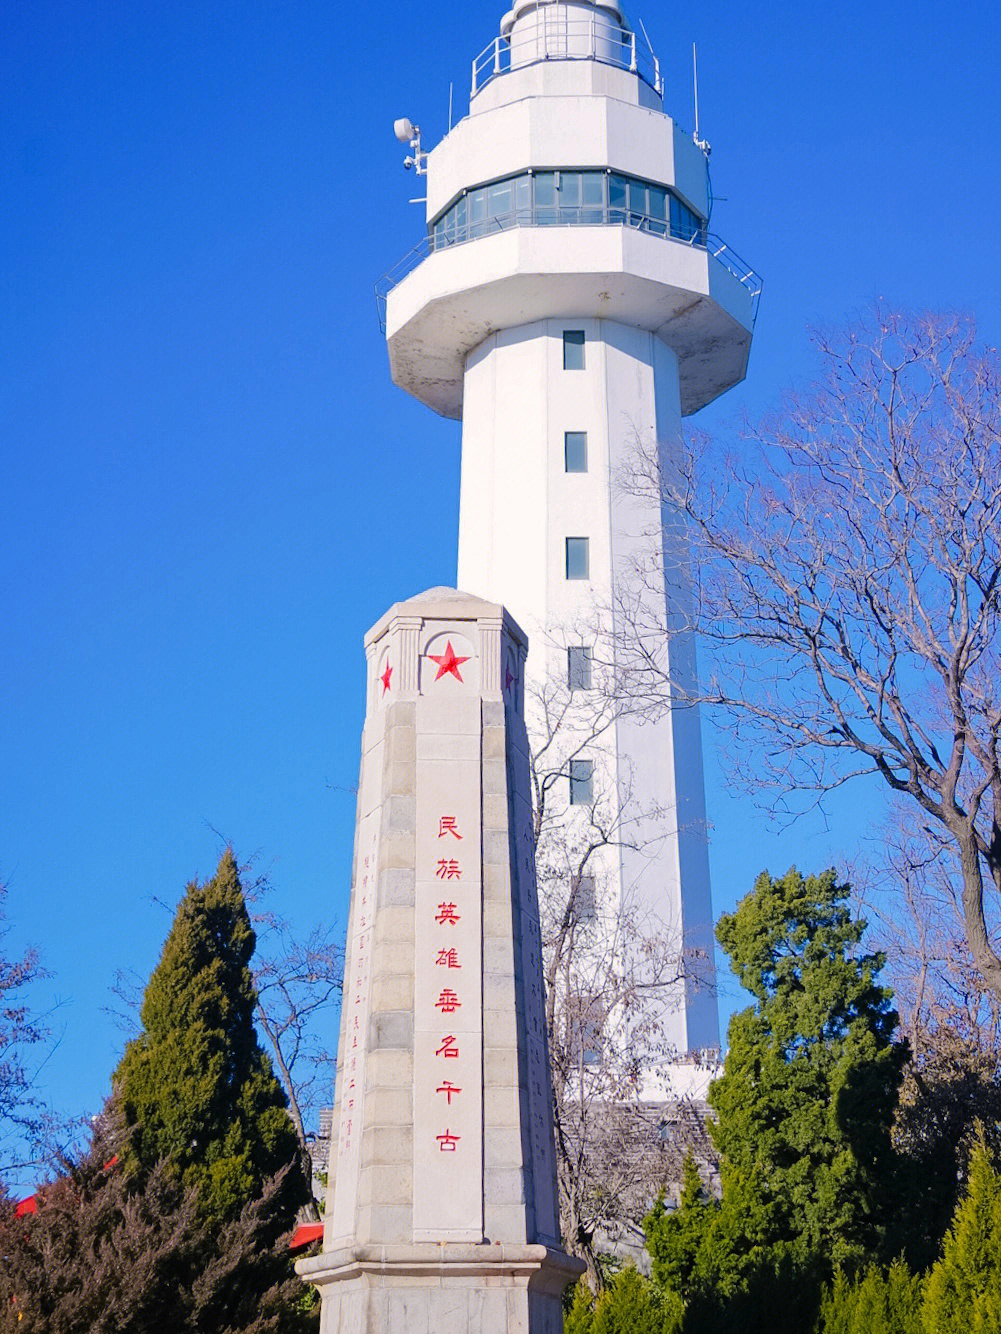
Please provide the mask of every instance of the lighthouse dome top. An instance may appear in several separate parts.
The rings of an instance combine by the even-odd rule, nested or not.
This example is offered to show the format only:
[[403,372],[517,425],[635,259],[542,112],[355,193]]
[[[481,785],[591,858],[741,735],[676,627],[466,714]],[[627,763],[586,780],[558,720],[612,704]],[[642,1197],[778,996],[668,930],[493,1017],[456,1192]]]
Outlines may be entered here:
[[476,95],[498,75],[521,70],[540,63],[595,62],[625,70],[650,86],[659,98],[663,92],[659,64],[654,55],[643,43],[638,43],[618,0],[517,0],[501,20],[499,35],[473,62],[472,97]]
[[622,7],[613,0],[518,0],[501,21],[501,34],[507,37],[516,24],[524,20],[530,15],[549,8],[552,15],[558,9],[570,11],[582,11],[582,16],[586,17],[590,14],[610,18],[621,26],[625,26],[625,16]]

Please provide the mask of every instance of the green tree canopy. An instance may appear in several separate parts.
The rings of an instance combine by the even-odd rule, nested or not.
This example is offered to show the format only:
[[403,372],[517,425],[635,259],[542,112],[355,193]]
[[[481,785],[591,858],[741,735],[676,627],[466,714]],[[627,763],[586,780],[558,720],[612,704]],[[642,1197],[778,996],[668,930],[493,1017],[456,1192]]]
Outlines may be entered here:
[[294,1129],[287,1113],[285,1097],[258,1042],[253,1023],[255,996],[250,968],[255,942],[232,850],[225,851],[214,877],[202,885],[192,881],[178,909],[160,960],[147,985],[141,1012],[143,1033],[128,1045],[112,1082],[128,1134],[122,1157],[129,1174],[147,1176],[161,1160],[168,1162],[186,1184],[196,1188],[206,1211],[218,1219],[232,1218],[261,1192],[263,1182],[295,1164],[286,1177],[286,1227],[307,1193]]

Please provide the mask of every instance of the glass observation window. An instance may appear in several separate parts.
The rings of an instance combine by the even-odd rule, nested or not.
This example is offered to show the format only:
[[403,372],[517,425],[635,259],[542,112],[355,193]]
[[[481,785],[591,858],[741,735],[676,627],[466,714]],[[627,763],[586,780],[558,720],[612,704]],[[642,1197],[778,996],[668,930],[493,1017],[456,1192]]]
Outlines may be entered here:
[[429,226],[430,245],[434,250],[518,226],[587,225],[619,225],[700,245],[705,244],[706,221],[666,186],[613,172],[598,170],[561,169],[530,172],[500,179],[466,192]]

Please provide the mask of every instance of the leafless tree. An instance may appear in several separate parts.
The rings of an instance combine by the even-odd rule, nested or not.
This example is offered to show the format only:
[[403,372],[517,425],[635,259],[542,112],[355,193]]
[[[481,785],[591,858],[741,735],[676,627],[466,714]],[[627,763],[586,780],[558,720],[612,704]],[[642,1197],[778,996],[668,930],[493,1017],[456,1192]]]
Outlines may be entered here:
[[941,1245],[939,1221],[952,1216],[981,1127],[997,1149],[1001,1114],[1001,1008],[992,991],[985,990],[964,941],[962,879],[944,829],[914,821],[914,806],[899,803],[873,839],[868,868],[855,885],[862,913],[869,923],[868,940],[888,956],[888,973],[910,1048],[893,1133],[913,1214],[924,1234],[924,1262],[932,1263]]
[[323,1037],[334,1031],[331,1012],[339,1004],[343,983],[344,951],[339,932],[328,926],[315,926],[307,935],[299,936],[286,919],[270,912],[254,914],[259,946],[254,975],[258,998],[257,1020],[270,1045],[301,1145],[307,1149],[310,1141],[307,1125],[332,1091],[334,1059]]
[[[692,622],[710,659],[697,697],[732,719],[755,786],[776,785],[793,810],[806,793],[815,798],[859,774],[875,774],[911,804],[921,821],[941,833],[958,870],[965,941],[982,983],[1001,1000],[1001,961],[992,924],[1001,891],[1001,614],[1001,366],[995,350],[979,348],[971,321],[960,318],[906,317],[880,310],[839,337],[817,337],[825,371],[820,382],[742,440],[738,454],[725,456],[698,434],[678,471],[659,448],[639,442],[635,467],[621,480],[625,487],[659,488],[665,507],[687,518],[696,575]],[[685,688],[667,679],[663,627],[641,609],[629,628],[629,691],[647,698]]]
[[37,1143],[47,1126],[47,1117],[35,1085],[36,1070],[31,1066],[30,1055],[50,1036],[43,1020],[31,1008],[28,997],[30,986],[45,976],[35,949],[10,957],[5,947],[9,934],[3,909],[7,892],[6,887],[0,882],[0,1169],[11,1170],[30,1165],[23,1158],[36,1156],[29,1151]]
[[965,943],[961,878],[945,832],[930,825],[914,825],[913,811],[897,802],[889,818],[875,832],[868,867],[857,876],[856,892],[861,912],[869,923],[869,940],[888,955],[888,974],[915,1065],[919,1066],[943,1047],[959,1046],[988,1060],[994,1069],[1001,1046],[1001,1005],[991,990],[985,991]]
[[[532,739],[531,769],[536,867],[542,928],[547,1032],[552,1070],[561,1225],[566,1245],[586,1262],[592,1287],[601,1286],[598,1251],[609,1244],[638,1249],[642,1244],[641,1219],[660,1189],[680,1179],[684,1152],[693,1144],[709,1152],[701,1108],[672,1105],[666,1117],[665,1098],[649,1094],[663,1082],[666,1067],[679,1057],[666,1038],[664,1020],[699,970],[699,961],[663,923],[643,914],[635,903],[612,898],[610,865],[623,849],[647,846],[651,824],[663,827],[667,814],[633,798],[621,773],[616,784],[601,761],[609,752],[614,724],[624,705],[615,695],[613,678],[596,659],[595,676],[588,690],[573,690],[558,672],[528,690],[526,705]],[[591,799],[571,808],[569,800],[571,762],[583,757],[596,758]]]

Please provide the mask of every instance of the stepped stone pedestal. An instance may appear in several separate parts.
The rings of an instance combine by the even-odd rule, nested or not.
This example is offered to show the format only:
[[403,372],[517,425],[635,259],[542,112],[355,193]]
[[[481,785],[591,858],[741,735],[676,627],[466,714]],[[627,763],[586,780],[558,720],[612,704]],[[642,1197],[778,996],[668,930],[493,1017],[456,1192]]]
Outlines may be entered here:
[[561,1292],[584,1268],[560,1249],[538,911],[532,850],[528,753],[523,714],[526,637],[502,607],[450,589],[436,589],[391,608],[367,636],[368,689],[323,1253],[299,1263],[299,1274],[322,1291],[321,1334],[562,1334]]

